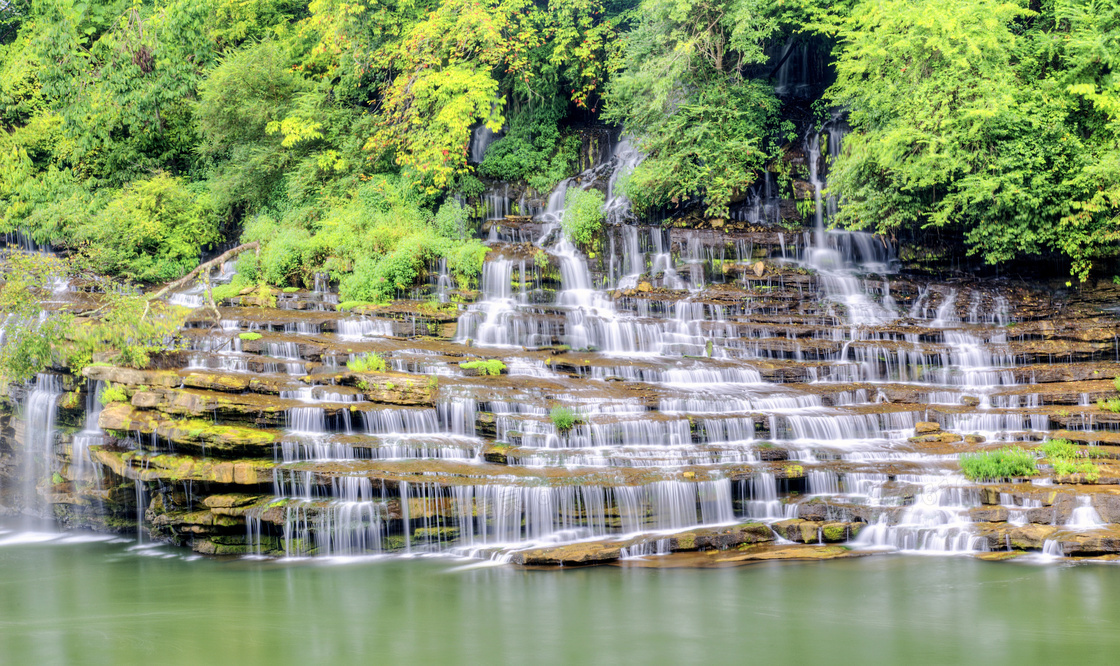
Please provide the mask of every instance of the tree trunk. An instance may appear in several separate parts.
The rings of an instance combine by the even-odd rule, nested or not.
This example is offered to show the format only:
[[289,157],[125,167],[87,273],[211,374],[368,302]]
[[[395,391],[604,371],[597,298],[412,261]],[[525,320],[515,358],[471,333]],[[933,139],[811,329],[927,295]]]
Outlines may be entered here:
[[254,241],[236,247],[209,261],[203,263],[186,275],[168,284],[157,292],[149,296],[149,300],[162,298],[171,292],[185,285],[195,278],[203,271],[208,271],[230,259],[250,249],[254,249],[259,253],[259,241]]

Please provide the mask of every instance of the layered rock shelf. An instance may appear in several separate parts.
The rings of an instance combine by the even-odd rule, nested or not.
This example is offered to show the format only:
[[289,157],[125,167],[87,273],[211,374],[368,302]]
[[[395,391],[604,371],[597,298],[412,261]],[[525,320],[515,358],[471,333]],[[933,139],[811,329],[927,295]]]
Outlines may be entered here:
[[[1120,552],[1120,414],[1111,410],[1120,371],[1116,287],[1064,292],[1012,280],[936,279],[902,270],[896,247],[866,234],[829,232],[825,239],[746,226],[697,230],[615,226],[592,248],[575,248],[549,223],[510,219],[489,223],[490,249],[477,290],[444,287],[448,276],[432,274],[432,287],[395,302],[341,311],[331,291],[276,292],[275,306],[256,291],[192,313],[177,347],[138,370],[96,362],[79,377],[52,371],[25,388],[12,387],[0,459],[0,503],[8,510],[54,516],[61,524],[140,534],[212,555],[292,557],[434,552],[534,566],[602,564],[717,566],[776,559],[813,559],[914,551],[1005,557],[1110,558]],[[1002,481],[971,482],[961,472],[960,456],[1014,445],[1033,451],[1057,438],[1072,441],[1093,472],[1058,473],[1039,450],[1036,474]],[[375,356],[386,363],[382,372],[354,362]]]

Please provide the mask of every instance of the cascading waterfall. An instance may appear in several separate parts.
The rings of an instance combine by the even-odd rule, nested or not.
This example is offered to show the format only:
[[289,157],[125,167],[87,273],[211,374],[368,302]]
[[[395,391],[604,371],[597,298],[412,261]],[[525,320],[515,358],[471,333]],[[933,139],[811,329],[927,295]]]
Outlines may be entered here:
[[38,514],[42,507],[37,488],[38,484],[49,484],[57,466],[54,449],[58,405],[58,401],[64,390],[61,376],[41,372],[37,377],[33,388],[28,392],[23,409],[24,422],[23,463],[21,473],[24,514],[33,515]]
[[[256,395],[237,406],[239,428],[250,411],[273,434],[261,458],[272,465],[273,497],[262,501],[259,483],[233,500],[251,508],[214,506],[223,521],[243,516],[247,553],[345,557],[395,552],[447,553],[503,560],[529,550],[590,540],[614,542],[627,558],[669,553],[680,532],[752,522],[779,545],[847,542],[853,548],[969,554],[1000,546],[991,533],[1049,520],[1025,489],[999,497],[1000,508],[956,472],[964,434],[980,434],[993,446],[1035,440],[1053,428],[1045,396],[1023,366],[1048,364],[1032,346],[1047,334],[1033,328],[1021,338],[1009,324],[1022,321],[1023,306],[963,278],[947,285],[891,275],[898,262],[893,248],[871,234],[827,230],[839,204],[826,188],[829,159],[840,151],[844,125],[836,118],[805,143],[815,211],[813,229],[805,234],[774,231],[737,238],[726,230],[635,224],[618,182],[642,157],[624,138],[608,161],[559,184],[536,220],[494,220],[476,302],[455,308],[388,307],[360,317],[325,306],[335,297],[324,277],[316,276],[316,290],[287,297],[292,312],[282,316],[225,307],[218,327],[188,329],[189,366],[182,387],[164,387],[152,393],[187,392],[183,405],[213,404],[215,424],[233,411],[216,398],[208,373],[241,373],[230,381]],[[61,384],[44,374],[26,399],[28,460],[40,466],[24,477],[41,485],[56,468],[50,445]],[[607,222],[595,256],[563,235],[564,202],[570,187],[605,187]],[[88,387],[85,430],[74,436],[69,480],[89,484],[89,446],[98,442],[99,382]],[[138,530],[169,493],[153,481],[134,481]],[[1096,530],[1103,524],[1096,508],[1084,499],[1063,522],[1052,508],[1054,530]],[[738,205],[757,221],[779,200],[765,177]],[[384,355],[389,371],[375,380],[343,370],[346,360],[371,351]],[[414,296],[452,300],[448,264],[442,259]],[[512,208],[510,189],[492,187],[489,217],[504,217]],[[482,375],[461,365],[477,358],[501,360],[499,376]],[[1077,406],[1091,409],[1103,388],[1091,384],[1077,388]],[[459,323],[454,340],[433,333],[456,315]],[[262,394],[284,402],[272,412],[256,412]],[[132,447],[151,450],[158,438],[134,435]],[[242,347],[241,331],[261,331],[264,339]],[[996,527],[977,528],[972,517],[989,513]],[[1095,343],[1076,353],[1102,355]],[[164,399],[148,394],[132,404]],[[1060,536],[1046,548],[1060,552]],[[570,423],[554,412],[567,407]]]
[[71,462],[74,478],[79,479],[84,479],[90,470],[89,446],[101,444],[104,438],[104,432],[100,429],[98,422],[102,407],[100,399],[105,386],[103,381],[88,382],[86,396],[86,417],[84,427],[82,431],[74,435],[72,443]]

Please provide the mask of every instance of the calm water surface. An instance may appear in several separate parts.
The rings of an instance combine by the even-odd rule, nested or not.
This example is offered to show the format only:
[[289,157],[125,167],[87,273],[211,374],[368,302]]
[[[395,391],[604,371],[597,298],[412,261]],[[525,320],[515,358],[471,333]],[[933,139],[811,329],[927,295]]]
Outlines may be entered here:
[[342,563],[222,561],[186,557],[181,550],[77,537],[36,541],[33,535],[12,531],[0,535],[0,664],[160,664],[493,663],[539,664],[820,663],[1116,663],[1120,656],[1120,570],[1110,565],[1065,566],[987,563],[965,558],[882,556],[832,562],[768,564],[726,569],[660,569],[612,567],[531,571],[505,567],[477,567],[448,559],[389,559]]

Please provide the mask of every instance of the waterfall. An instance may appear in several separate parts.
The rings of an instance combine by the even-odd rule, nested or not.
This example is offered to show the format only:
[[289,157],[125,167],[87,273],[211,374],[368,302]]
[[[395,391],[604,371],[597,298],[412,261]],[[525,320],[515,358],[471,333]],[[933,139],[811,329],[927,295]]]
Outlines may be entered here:
[[104,381],[91,381],[87,383],[86,400],[86,417],[83,430],[73,436],[71,459],[72,474],[75,480],[84,479],[88,472],[91,461],[89,455],[89,447],[103,442],[104,434],[98,424],[99,418],[102,408],[100,397],[105,385]]
[[[814,198],[814,226],[812,248],[808,255],[808,264],[818,271],[821,286],[825,297],[845,307],[847,323],[851,326],[867,326],[880,324],[895,318],[894,314],[868,297],[862,282],[852,269],[854,262],[871,262],[882,254],[874,248],[874,240],[867,233],[826,231],[824,221],[824,209],[823,192],[825,185],[821,172],[820,132],[811,132],[806,137],[804,146]],[[834,151],[833,156],[838,153],[840,138],[836,137]],[[875,262],[875,267],[884,271],[886,266]],[[837,124],[835,119],[828,129]]]
[[34,386],[28,393],[23,407],[24,423],[24,440],[23,463],[20,475],[22,482],[23,512],[28,515],[37,515],[43,508],[37,489],[38,484],[52,484],[51,477],[57,469],[54,446],[58,401],[64,390],[61,376],[41,372],[37,377]]

